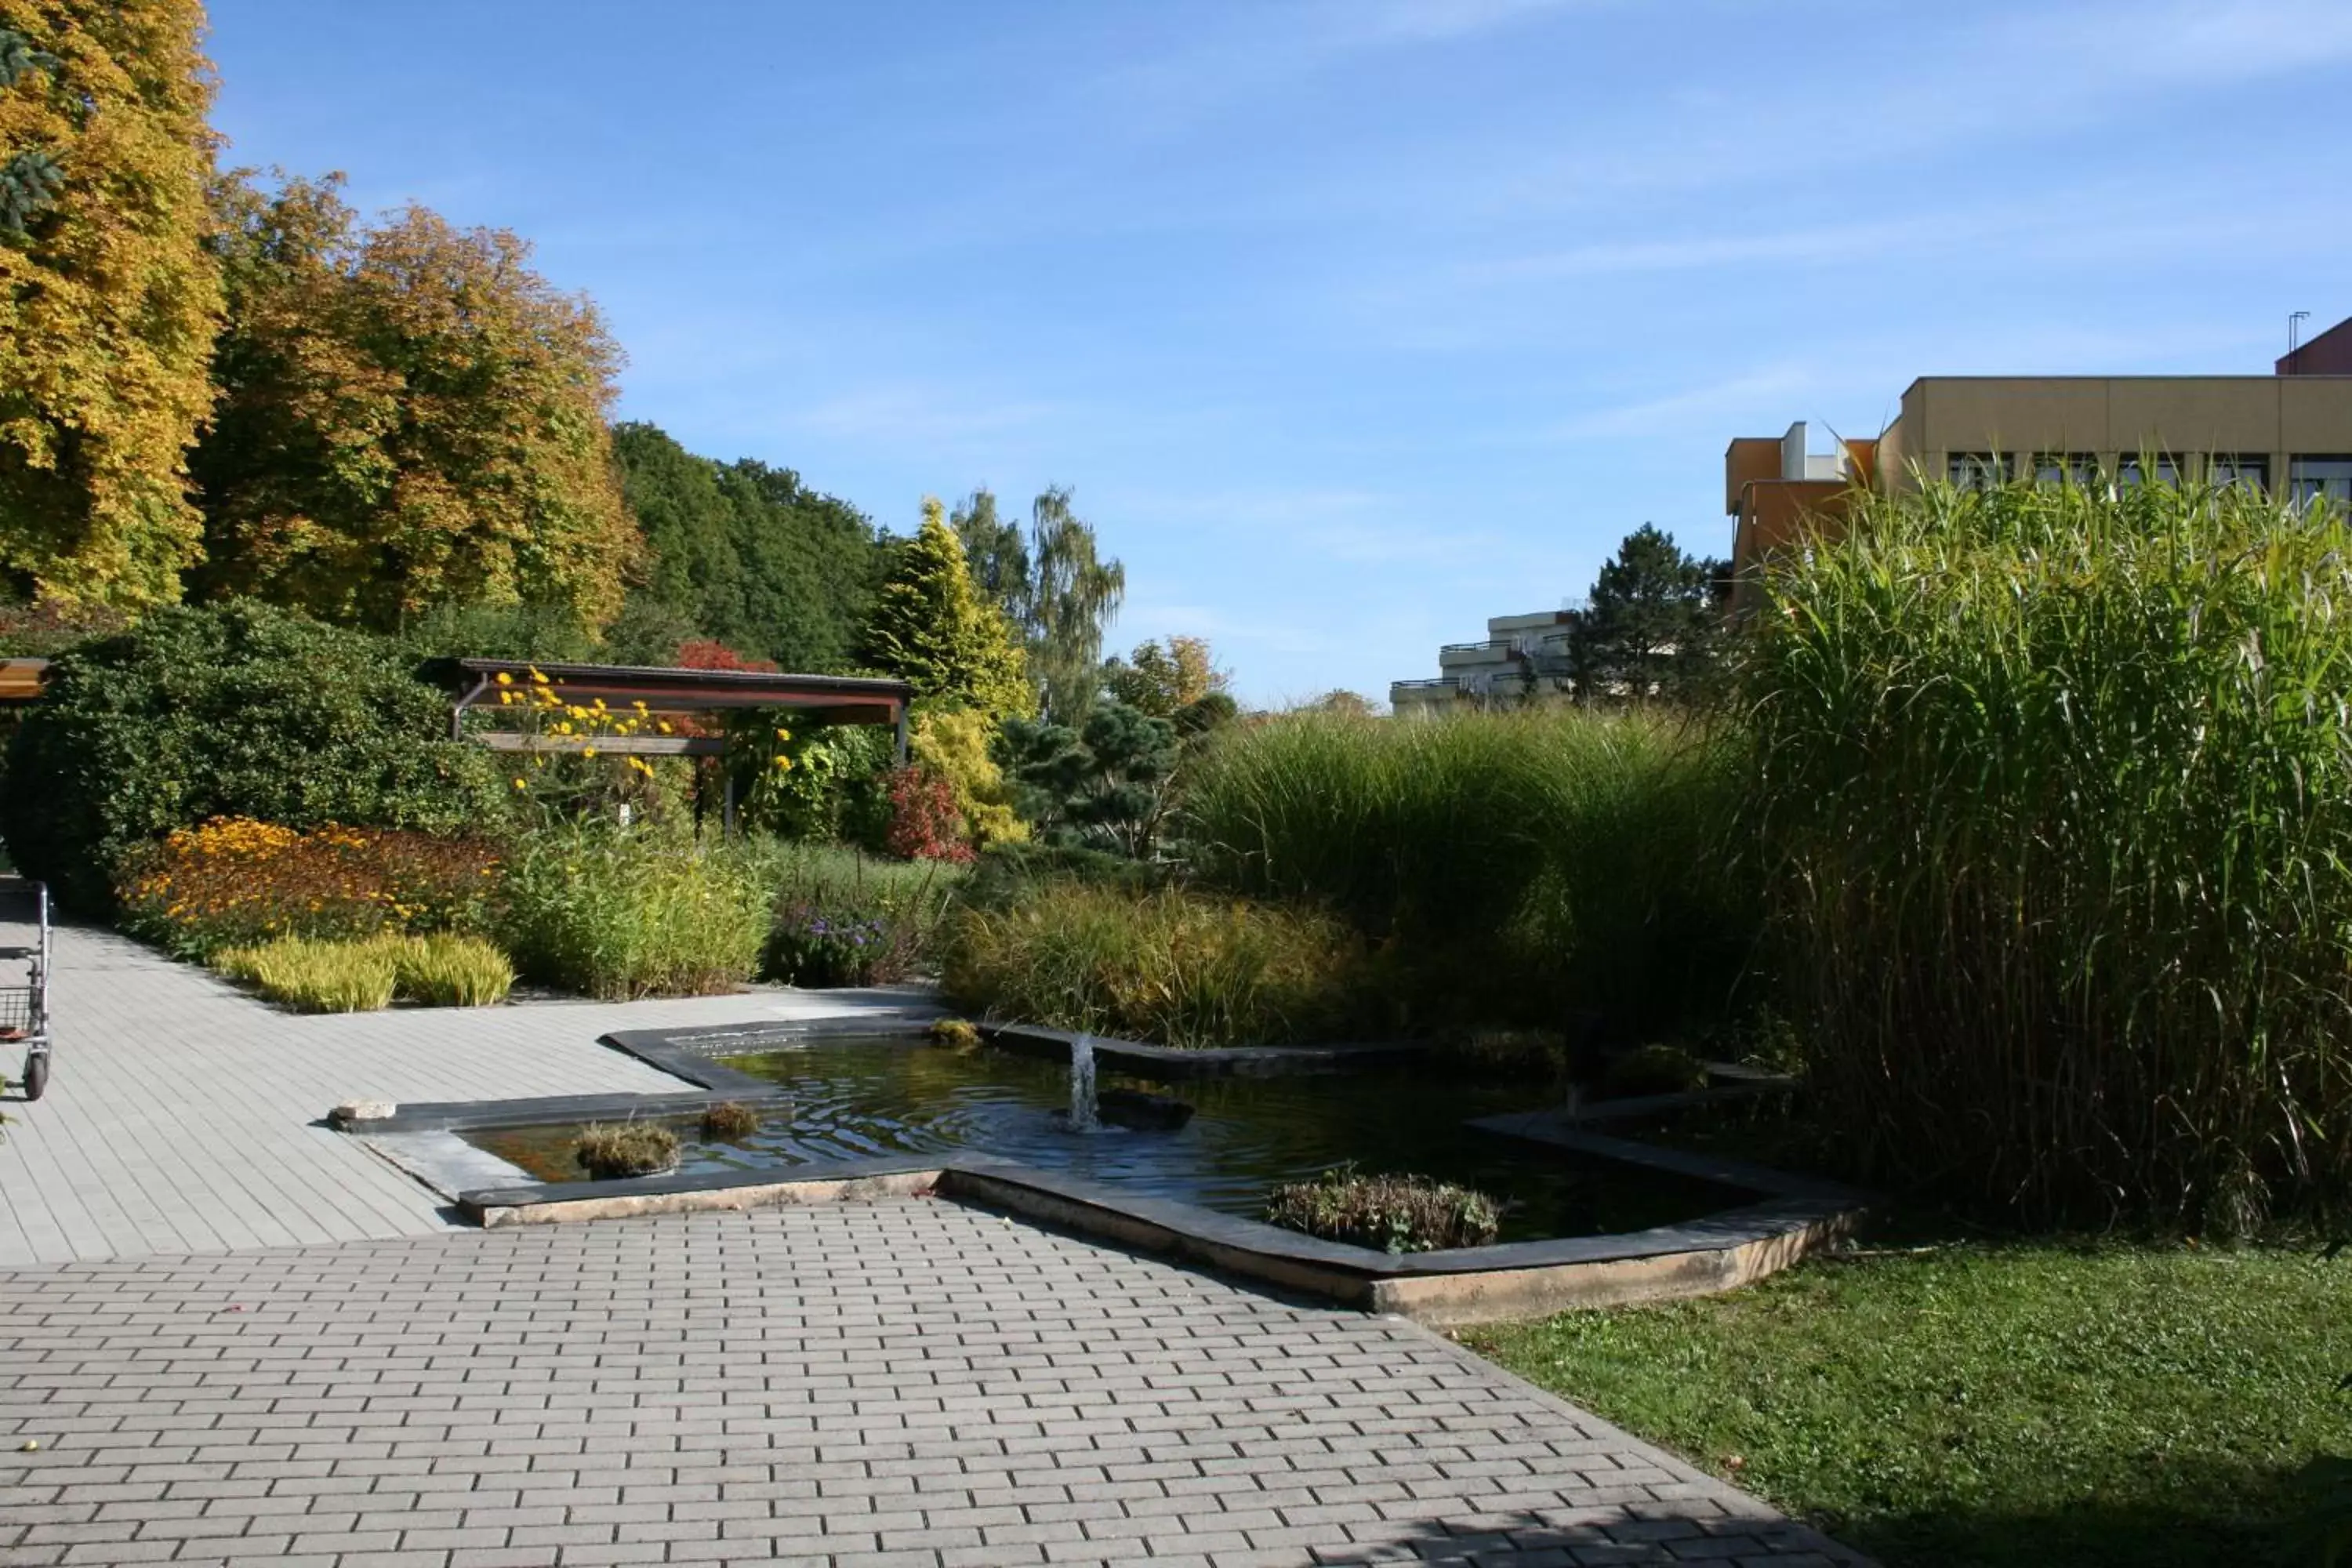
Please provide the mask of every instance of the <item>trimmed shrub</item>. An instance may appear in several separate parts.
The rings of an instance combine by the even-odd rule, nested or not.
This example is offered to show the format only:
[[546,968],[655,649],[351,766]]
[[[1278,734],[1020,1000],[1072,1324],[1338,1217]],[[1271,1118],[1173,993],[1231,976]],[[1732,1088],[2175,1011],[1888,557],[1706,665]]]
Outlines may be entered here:
[[591,1124],[582,1128],[575,1143],[575,1161],[593,1179],[605,1180],[660,1173],[673,1169],[678,1163],[680,1143],[675,1132],[660,1123],[634,1121],[616,1124]]
[[1226,729],[1192,763],[1182,796],[1190,858],[1199,878],[1253,896],[1307,901],[1331,910],[1391,949],[1400,994],[1414,1004],[1417,1026],[1520,1023],[1554,1027],[1569,1007],[1601,1011],[1615,1034],[1664,1033],[1723,1012],[1754,947],[1756,910],[1731,835],[1744,759],[1732,732],[1700,720],[1552,709],[1383,724],[1311,711]]
[[2032,1218],[2138,1216],[2239,1230],[2277,1207],[2352,1194],[2352,534],[2340,506],[2293,503],[2239,489],[2013,487],[1980,494],[1937,485],[1911,497],[1865,499],[1849,532],[1775,563],[1743,676],[1753,731],[1753,841],[1760,849],[1783,1000],[1801,1042],[1809,1100],[1853,1144],[1865,1178],[1927,1184]]
[[491,761],[483,749],[449,739],[446,700],[411,675],[386,642],[248,601],[157,611],[130,631],[68,649],[50,666],[45,699],[28,711],[9,750],[7,796],[0,818],[11,858],[26,875],[45,879],[69,906],[102,913],[111,908],[114,868],[131,848],[214,817],[249,817],[306,831],[332,823],[443,834],[478,832],[505,811]]
[[499,931],[522,973],[542,983],[606,999],[721,993],[752,978],[768,934],[770,897],[748,857],[664,834],[583,824],[541,829],[519,840],[506,861]]
[[961,910],[950,923],[943,978],[946,995],[960,1009],[991,1016],[1192,1047],[1339,1039],[1378,1023],[1379,1012],[1361,942],[1339,922],[1309,911],[1166,890],[1142,897],[1066,882],[1043,884],[1026,900],[1005,910]]
[[1496,1237],[1500,1213],[1495,1200],[1481,1192],[1417,1174],[1362,1175],[1350,1164],[1327,1171],[1313,1181],[1279,1185],[1268,1196],[1265,1216],[1267,1223],[1326,1239],[1402,1253],[1487,1245]]
[[397,986],[398,959],[393,944],[374,941],[355,942],[283,938],[256,947],[227,949],[217,955],[214,964],[225,976],[254,985],[266,999],[299,1013],[339,1013],[380,1010],[391,1005]]
[[513,965],[502,950],[482,938],[446,933],[399,939],[394,948],[397,995],[421,1005],[438,1006],[488,1006],[506,998],[516,978]]
[[118,923],[122,930],[179,956],[202,962],[223,947],[254,945],[283,935],[348,941],[384,932],[479,930],[488,923],[497,888],[495,854],[479,840],[442,838],[415,833],[331,826],[310,832],[237,817],[175,830],[161,842],[134,847],[124,858],[117,887]]

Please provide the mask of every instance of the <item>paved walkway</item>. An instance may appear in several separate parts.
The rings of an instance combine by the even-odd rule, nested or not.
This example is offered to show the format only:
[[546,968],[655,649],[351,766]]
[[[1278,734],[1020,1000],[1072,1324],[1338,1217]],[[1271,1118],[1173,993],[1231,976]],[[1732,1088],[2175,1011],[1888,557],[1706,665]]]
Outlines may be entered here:
[[58,933],[58,1060],[47,1098],[14,1115],[0,1157],[0,1565],[161,1562],[384,1568],[567,1568],[573,1563],[780,1562],[919,1568],[1066,1562],[1174,1564],[1770,1563],[1780,1568],[1857,1561],[1747,1498],[1407,1323],[1278,1301],[1171,1267],[949,1204],[912,1201],[497,1231],[453,1230],[431,1194],[313,1119],[355,1095],[409,1101],[676,1088],[676,1081],[593,1041],[614,1028],[838,1011],[838,999],[773,993],[681,1002],[290,1017],[109,933]]
[[588,1563],[780,1562],[908,1568],[1057,1563],[1302,1565],[1430,1560],[1475,1564],[1725,1563],[1790,1568],[1857,1561],[1754,1502],[1404,1321],[1284,1304],[1187,1272],[945,1203],[899,1202],[673,1216],[0,1275],[0,1563],[269,1563],[299,1568],[529,1568]]
[[432,1233],[450,1226],[431,1194],[347,1138],[313,1124],[336,1102],[358,1097],[413,1102],[684,1089],[678,1080],[595,1042],[613,1028],[726,1023],[841,1012],[842,1003],[820,994],[778,992],[620,1005],[571,1003],[307,1017],[280,1013],[198,970],[102,930],[58,928],[51,1004],[57,1045],[48,1092],[33,1105],[0,1097],[0,1112],[12,1118],[0,1148],[0,1267],[331,1242]]

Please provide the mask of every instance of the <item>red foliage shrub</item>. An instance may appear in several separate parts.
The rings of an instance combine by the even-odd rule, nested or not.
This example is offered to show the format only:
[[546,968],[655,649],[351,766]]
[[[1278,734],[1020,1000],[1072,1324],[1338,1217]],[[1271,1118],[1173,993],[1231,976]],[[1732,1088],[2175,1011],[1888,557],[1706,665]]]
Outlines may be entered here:
[[778,672],[779,667],[774,661],[747,658],[721,642],[709,638],[698,638],[682,642],[676,652],[677,668],[717,671]]
[[975,859],[975,851],[966,836],[965,822],[948,781],[919,765],[896,768],[887,777],[889,819],[884,846],[889,854],[906,859],[929,859],[963,863]]

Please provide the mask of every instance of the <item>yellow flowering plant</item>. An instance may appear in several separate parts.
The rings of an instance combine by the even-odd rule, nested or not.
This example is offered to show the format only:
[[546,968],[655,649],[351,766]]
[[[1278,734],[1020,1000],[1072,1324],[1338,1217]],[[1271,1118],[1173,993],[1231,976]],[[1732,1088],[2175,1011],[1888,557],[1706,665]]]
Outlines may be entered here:
[[383,933],[478,930],[488,924],[499,887],[499,860],[488,843],[403,831],[329,826],[308,833],[249,818],[220,818],[172,834],[126,858],[117,886],[121,929],[180,956],[205,961],[221,950],[287,937],[352,939]]

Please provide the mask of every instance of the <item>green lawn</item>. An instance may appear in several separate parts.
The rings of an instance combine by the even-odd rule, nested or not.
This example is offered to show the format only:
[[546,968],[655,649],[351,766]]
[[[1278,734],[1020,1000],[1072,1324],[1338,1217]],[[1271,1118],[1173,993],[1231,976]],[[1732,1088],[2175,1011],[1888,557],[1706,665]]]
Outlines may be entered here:
[[1465,1331],[1465,1341],[1512,1370],[1727,1477],[1896,1568],[2281,1563],[2303,1561],[2280,1521],[2303,1517],[2303,1467],[2319,1454],[2352,1454],[2352,1395],[2335,1389],[2352,1364],[2352,1249],[2332,1263],[2309,1251],[2040,1242],[1895,1249],[1814,1262],[1730,1296]]

